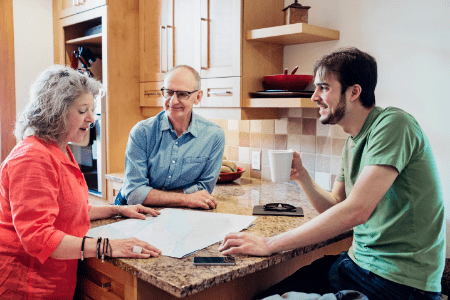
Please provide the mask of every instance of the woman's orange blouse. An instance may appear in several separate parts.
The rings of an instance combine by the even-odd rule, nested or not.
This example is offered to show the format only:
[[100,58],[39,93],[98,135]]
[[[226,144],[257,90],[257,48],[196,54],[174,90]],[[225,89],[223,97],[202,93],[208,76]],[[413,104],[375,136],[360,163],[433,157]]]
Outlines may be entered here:
[[79,237],[83,237],[89,229],[89,216],[88,189],[83,175],[68,146],[67,149],[72,161],[69,160],[55,143],[48,144],[44,141],[35,137],[28,137],[17,145],[0,167],[0,299],[73,299],[76,283],[77,259],[63,260],[54,259],[50,257],[65,234]]

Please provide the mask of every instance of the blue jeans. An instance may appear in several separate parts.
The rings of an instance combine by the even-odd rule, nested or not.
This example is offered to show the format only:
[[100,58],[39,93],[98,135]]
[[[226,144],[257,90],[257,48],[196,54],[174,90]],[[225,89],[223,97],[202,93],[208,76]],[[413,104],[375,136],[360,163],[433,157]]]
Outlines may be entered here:
[[115,200],[114,205],[128,205],[127,200],[123,197],[121,193],[121,189],[120,189],[117,195]]
[[370,271],[363,269],[353,262],[346,252],[344,252],[339,257],[335,263],[331,267],[328,274],[332,293],[343,290],[356,290],[364,294],[371,300],[436,300],[440,299],[440,293],[436,292],[427,292],[411,287],[399,284],[383,278]]
[[290,291],[308,293],[314,293],[322,295],[329,293],[338,293],[339,291],[350,290],[358,291],[366,296],[371,300],[439,300],[441,293],[431,292],[426,292],[390,281],[360,267],[353,262],[347,254],[347,252],[343,252],[341,255],[331,256],[326,256],[315,261],[312,264],[299,269],[295,273],[258,295],[255,299],[261,299],[273,295],[281,295]]

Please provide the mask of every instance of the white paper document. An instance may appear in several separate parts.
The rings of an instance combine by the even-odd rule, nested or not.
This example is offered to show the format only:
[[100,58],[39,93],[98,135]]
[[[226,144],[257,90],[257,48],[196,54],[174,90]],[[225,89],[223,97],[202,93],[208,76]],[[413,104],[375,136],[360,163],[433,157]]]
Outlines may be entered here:
[[160,210],[161,214],[156,217],[147,216],[146,220],[130,219],[94,228],[88,231],[87,236],[96,238],[100,237],[112,239],[122,239],[134,237],[144,241],[156,247],[162,251],[162,255],[178,258],[181,258],[220,241],[224,239],[225,235],[231,232],[238,232],[248,227],[257,217],[249,216],[206,212],[178,209],[167,208]]

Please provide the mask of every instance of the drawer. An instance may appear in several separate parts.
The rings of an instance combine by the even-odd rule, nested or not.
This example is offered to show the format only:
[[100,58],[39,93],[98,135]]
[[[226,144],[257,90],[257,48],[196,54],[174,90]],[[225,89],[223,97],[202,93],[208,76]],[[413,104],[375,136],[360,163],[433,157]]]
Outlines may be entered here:
[[93,299],[109,299],[113,300],[128,299],[137,299],[137,278],[129,273],[107,262],[102,263],[101,260],[94,258],[90,258],[79,262],[78,268],[77,285],[77,293],[85,295]]
[[210,78],[201,80],[202,89],[204,94],[199,107],[241,107],[241,85],[242,77],[228,77],[226,78]]
[[162,96],[161,89],[163,86],[164,82],[163,81],[159,81],[157,82],[141,82],[140,85],[140,106],[143,107],[164,107],[164,102],[165,98]]
[[97,7],[102,6],[107,4],[107,0],[62,0],[59,5],[61,5],[60,8],[61,9],[60,14],[60,18],[64,18],[69,16],[83,12]]

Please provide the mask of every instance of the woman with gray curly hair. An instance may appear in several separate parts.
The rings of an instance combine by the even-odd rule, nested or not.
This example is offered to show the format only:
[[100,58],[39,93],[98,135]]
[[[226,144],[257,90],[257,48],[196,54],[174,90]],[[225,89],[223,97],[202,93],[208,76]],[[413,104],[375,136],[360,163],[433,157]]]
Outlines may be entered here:
[[95,99],[100,93],[102,87],[101,83],[65,66],[54,65],[42,72],[32,86],[30,92],[30,101],[23,114],[23,119],[16,123],[16,137],[21,141],[12,151],[0,167],[0,235],[2,239],[0,246],[0,298],[5,299],[72,299],[75,291],[78,259],[90,257],[125,257],[146,258],[159,256],[161,251],[147,243],[133,238],[129,239],[115,240],[86,238],[90,220],[120,216],[145,219],[144,212],[156,217],[160,212],[140,205],[132,206],[91,206],[88,202],[88,189],[83,176],[68,146],[69,142],[80,143],[94,119],[93,114]]

